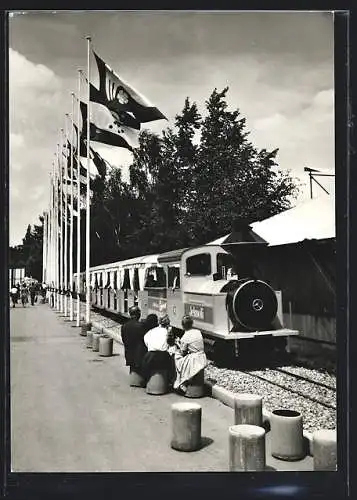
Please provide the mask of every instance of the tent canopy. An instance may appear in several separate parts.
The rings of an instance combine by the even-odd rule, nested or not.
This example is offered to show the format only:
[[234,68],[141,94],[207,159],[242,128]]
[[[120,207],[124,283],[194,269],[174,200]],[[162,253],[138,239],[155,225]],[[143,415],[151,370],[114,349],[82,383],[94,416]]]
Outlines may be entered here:
[[[261,221],[257,222],[251,224],[252,232],[266,242],[271,246],[283,245],[300,242],[304,240],[318,240],[335,238],[336,234],[335,221],[335,201],[333,196],[322,196],[319,198],[309,200],[298,205],[281,213]],[[234,243],[235,232],[233,232],[209,243],[210,244],[217,244]]]

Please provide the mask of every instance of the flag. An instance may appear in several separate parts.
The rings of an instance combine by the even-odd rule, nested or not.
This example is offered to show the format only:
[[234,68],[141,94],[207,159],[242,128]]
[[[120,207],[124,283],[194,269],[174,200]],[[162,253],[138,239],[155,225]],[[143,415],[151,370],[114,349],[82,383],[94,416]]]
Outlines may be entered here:
[[152,103],[117,75],[93,50],[97,65],[99,76],[99,90],[92,86],[91,89],[90,100],[96,102],[103,104],[108,107],[109,111],[114,111],[119,116],[121,113],[132,114],[139,123],[143,123],[167,118]]
[[[82,136],[80,134],[80,156],[85,157],[87,156],[87,148],[86,143]],[[73,123],[76,134],[76,137],[74,149],[74,154],[78,155],[77,154],[78,133],[78,127],[74,124]]]
[[102,178],[103,179],[105,179],[107,170],[107,166],[105,160],[95,151],[91,148],[91,158],[93,162],[96,167],[99,174]]
[[131,114],[126,111],[122,110],[120,111],[116,105],[112,101],[108,101],[104,95],[90,82],[90,100],[97,103],[101,104],[107,107],[114,117],[119,123],[137,130],[140,130],[142,124]]
[[[74,155],[73,160],[73,174],[74,178],[77,178],[78,164],[77,158]],[[86,177],[87,173],[87,171],[86,167],[83,166],[81,162],[79,162],[80,166],[80,175]],[[67,174],[70,178],[71,174],[71,159],[69,156],[67,159]]]
[[[103,143],[108,145],[126,148],[131,151],[133,151],[133,147],[137,147],[138,143],[138,133],[128,127],[123,127],[118,128],[118,125],[116,124],[112,115],[104,105],[97,104],[97,108],[93,110],[93,122],[90,122],[90,140]],[[80,105],[82,116],[82,136],[86,136],[87,120],[88,114],[87,105],[81,101]],[[126,128],[127,131],[123,130]]]
[[[105,179],[107,168],[106,162],[94,149],[90,147],[90,157],[94,164],[100,176]],[[87,156],[87,149],[86,142],[81,133],[80,138],[80,156],[85,157]],[[81,165],[81,175],[86,175],[86,168]],[[74,125],[77,135],[78,133],[78,128]]]

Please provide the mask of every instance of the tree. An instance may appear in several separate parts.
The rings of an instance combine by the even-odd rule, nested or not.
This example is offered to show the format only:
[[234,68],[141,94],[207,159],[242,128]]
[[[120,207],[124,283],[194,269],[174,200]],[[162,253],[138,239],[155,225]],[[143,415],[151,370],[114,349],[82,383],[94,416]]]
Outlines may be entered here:
[[249,223],[272,216],[289,207],[291,198],[296,194],[296,187],[290,175],[279,171],[275,160],[278,150],[269,152],[264,149],[258,150],[248,140],[249,133],[246,129],[246,120],[241,117],[239,110],[228,111],[225,98],[229,87],[227,87],[219,93],[216,88],[206,102],[208,114],[202,123],[200,145],[198,150],[194,169],[195,175],[188,213],[192,230],[194,244],[201,244],[230,231],[235,220],[243,220]]
[[38,217],[42,225],[34,225],[33,228],[29,225],[28,225],[25,236],[22,241],[22,245],[19,245],[14,248],[10,247],[10,265],[17,267],[25,267],[26,273],[39,281],[42,280],[43,254],[43,226],[44,220],[42,216]]
[[[147,254],[158,253],[177,248],[203,244],[231,231],[233,224],[242,220],[248,223],[264,219],[290,207],[292,201],[297,192],[297,188],[289,173],[280,171],[276,160],[278,149],[271,151],[256,148],[250,141],[245,118],[241,116],[239,109],[229,111],[226,99],[228,87],[219,92],[215,89],[206,102],[206,111],[204,119],[200,114],[196,103],[186,98],[182,111],[176,115],[173,127],[165,130],[160,136],[144,129],[139,136],[139,147],[135,150],[130,168],[130,183],[123,182],[120,168],[111,170],[105,180],[98,177],[92,182],[91,225],[91,266]],[[82,242],[85,242],[85,210],[81,210],[81,226]],[[82,271],[85,267],[85,246],[83,243],[81,257]],[[30,228],[24,239],[30,241],[33,236]],[[74,238],[74,263],[76,258],[76,238]],[[30,251],[25,244],[24,252]]]

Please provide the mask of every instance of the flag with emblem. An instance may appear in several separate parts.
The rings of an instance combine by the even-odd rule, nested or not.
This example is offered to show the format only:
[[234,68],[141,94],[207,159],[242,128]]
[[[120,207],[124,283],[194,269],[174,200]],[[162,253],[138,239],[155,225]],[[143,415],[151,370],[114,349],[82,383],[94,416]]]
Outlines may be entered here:
[[[125,148],[131,151],[139,145],[138,138],[138,131],[129,127],[123,126],[117,123],[110,111],[104,106],[94,102],[91,107],[90,130],[90,140],[113,146]],[[87,104],[81,102],[80,105],[82,117],[82,136],[86,137],[88,112]]]
[[132,127],[127,120],[134,118],[138,124],[163,119],[167,119],[159,109],[155,106],[145,97],[137,91],[120,77],[93,51],[97,64],[99,76],[99,89],[96,89],[92,84],[90,90],[90,100],[105,105],[111,112],[116,114],[117,118],[124,125]]

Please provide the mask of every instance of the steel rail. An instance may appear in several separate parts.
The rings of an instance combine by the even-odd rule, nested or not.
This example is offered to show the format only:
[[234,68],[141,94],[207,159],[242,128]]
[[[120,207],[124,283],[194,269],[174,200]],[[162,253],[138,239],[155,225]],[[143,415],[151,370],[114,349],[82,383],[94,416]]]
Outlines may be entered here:
[[317,403],[327,408],[331,409],[336,410],[336,406],[325,403],[317,399],[307,395],[302,392],[297,390],[291,389],[278,383],[265,378],[259,375],[250,373],[251,372],[239,370],[241,371],[241,372],[250,376],[261,380],[275,386],[287,391],[298,395],[313,402]]

